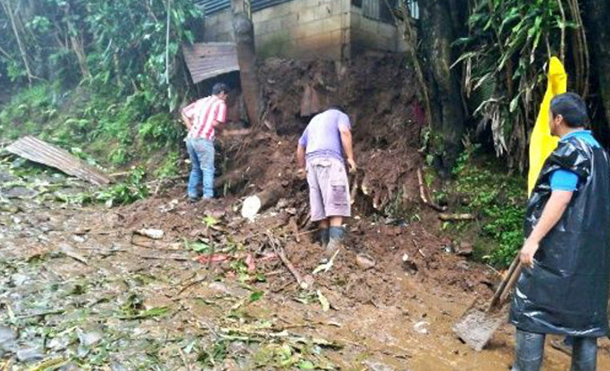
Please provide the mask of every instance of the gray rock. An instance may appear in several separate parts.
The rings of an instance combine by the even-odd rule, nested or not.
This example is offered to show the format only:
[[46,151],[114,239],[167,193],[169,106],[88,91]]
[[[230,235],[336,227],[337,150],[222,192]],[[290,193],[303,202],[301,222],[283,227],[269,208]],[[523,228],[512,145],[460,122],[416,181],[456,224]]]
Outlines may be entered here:
[[382,363],[374,360],[367,360],[363,362],[363,365],[367,367],[368,370],[373,371],[395,371],[395,368],[391,366]]
[[34,191],[25,187],[18,186],[7,190],[3,192],[5,197],[10,199],[15,198],[31,198],[37,194],[38,193]]
[[88,332],[78,331],[78,335],[81,345],[86,346],[84,347],[89,347],[97,343],[103,338],[102,334],[99,333],[94,331]]
[[30,348],[25,348],[18,351],[17,350],[16,356],[17,354],[17,359],[21,362],[27,362],[36,361],[40,360],[44,358],[44,354],[41,350],[41,349],[34,347]]
[[5,351],[13,351],[16,346],[16,341],[17,335],[14,331],[7,327],[0,326],[0,350]]
[[240,287],[228,284],[221,282],[214,282],[209,285],[210,289],[226,295],[237,297],[242,297],[248,295],[249,291]]
[[0,344],[7,341],[11,341],[16,339],[17,335],[14,331],[9,328],[4,326],[0,326]]
[[127,371],[127,370],[122,364],[117,362],[113,362],[110,366],[111,370],[114,371]]
[[69,345],[70,341],[69,337],[65,336],[59,336],[61,337],[56,337],[52,339],[48,342],[47,347],[52,350],[57,351],[65,350]]
[[16,286],[20,286],[22,285],[29,280],[29,276],[17,273],[11,276],[11,279],[14,285]]

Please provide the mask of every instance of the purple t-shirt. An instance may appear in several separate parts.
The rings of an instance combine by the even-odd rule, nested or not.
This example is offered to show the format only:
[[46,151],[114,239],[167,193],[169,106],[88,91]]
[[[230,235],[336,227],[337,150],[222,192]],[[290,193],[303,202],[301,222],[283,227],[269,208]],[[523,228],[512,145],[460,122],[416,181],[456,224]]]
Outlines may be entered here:
[[306,156],[308,159],[319,156],[333,156],[343,161],[341,137],[340,136],[340,129],[343,128],[351,129],[349,117],[344,113],[335,109],[330,109],[315,116],[310,122],[299,140],[299,144],[306,148]]

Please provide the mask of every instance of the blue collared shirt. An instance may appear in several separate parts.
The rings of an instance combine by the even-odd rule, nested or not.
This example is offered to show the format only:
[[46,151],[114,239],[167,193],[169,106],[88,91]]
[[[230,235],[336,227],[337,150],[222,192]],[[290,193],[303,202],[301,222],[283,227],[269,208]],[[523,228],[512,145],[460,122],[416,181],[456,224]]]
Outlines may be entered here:
[[[577,190],[579,178],[577,174],[571,171],[563,169],[555,170],[551,175],[550,181],[551,189],[554,191],[573,191]],[[600,147],[599,143],[593,136],[591,131],[587,130],[580,130],[568,134],[561,138],[561,141],[565,141],[573,136],[583,140],[595,148]]]

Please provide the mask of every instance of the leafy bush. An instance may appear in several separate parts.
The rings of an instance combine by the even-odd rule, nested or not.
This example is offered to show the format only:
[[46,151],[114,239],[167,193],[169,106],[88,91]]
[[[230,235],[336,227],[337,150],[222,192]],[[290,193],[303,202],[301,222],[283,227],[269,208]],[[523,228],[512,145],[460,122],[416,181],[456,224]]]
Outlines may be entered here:
[[[527,160],[525,150],[529,131],[544,92],[545,66],[551,56],[555,55],[565,62],[568,54],[577,62],[572,71],[574,90],[582,94],[587,92],[588,67],[580,62],[587,59],[583,28],[578,1],[564,0],[475,0],[470,3],[470,14],[468,22],[469,35],[458,40],[453,44],[460,47],[462,53],[455,64],[462,62],[465,72],[464,91],[469,101],[473,115],[481,120],[480,124],[490,126],[497,155],[506,156],[508,167],[523,170]],[[574,46],[567,50],[570,39]]]
[[0,137],[14,139],[24,134],[37,134],[45,128],[39,124],[56,115],[56,106],[51,98],[50,89],[47,84],[39,84],[29,89],[23,90],[12,99],[0,112]]
[[487,240],[492,247],[485,250],[483,259],[496,266],[508,266],[522,245],[524,240],[522,227],[525,215],[526,193],[526,186],[525,179],[519,176],[505,174],[502,170],[494,168],[493,161],[485,161],[483,165],[474,161],[473,155],[478,147],[469,147],[460,158],[454,171],[456,178],[455,186],[456,190],[466,201],[465,211],[481,215],[483,222],[480,233],[483,238]]
[[158,146],[162,146],[168,143],[178,143],[184,134],[182,125],[178,124],[174,118],[169,113],[160,113],[150,117],[139,126],[138,131],[138,137],[141,142],[152,143]]
[[148,187],[144,182],[145,171],[141,168],[134,168],[132,171],[130,176],[127,181],[112,186],[99,192],[95,196],[95,200],[106,203],[108,206],[128,204],[148,197],[150,191]]
[[155,176],[159,178],[165,178],[175,176],[179,174],[179,168],[178,163],[180,160],[180,156],[178,152],[170,152],[165,158],[163,163],[155,172]]

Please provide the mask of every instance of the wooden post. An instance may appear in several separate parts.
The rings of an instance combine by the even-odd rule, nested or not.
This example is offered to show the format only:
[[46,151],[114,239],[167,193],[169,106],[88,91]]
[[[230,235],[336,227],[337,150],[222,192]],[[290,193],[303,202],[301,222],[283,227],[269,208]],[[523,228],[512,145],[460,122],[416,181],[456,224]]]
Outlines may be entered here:
[[240,68],[241,86],[242,94],[246,108],[248,119],[252,126],[258,126],[260,118],[262,103],[262,95],[258,80],[257,73],[254,32],[250,9],[250,0],[232,0],[233,22],[238,62]]

